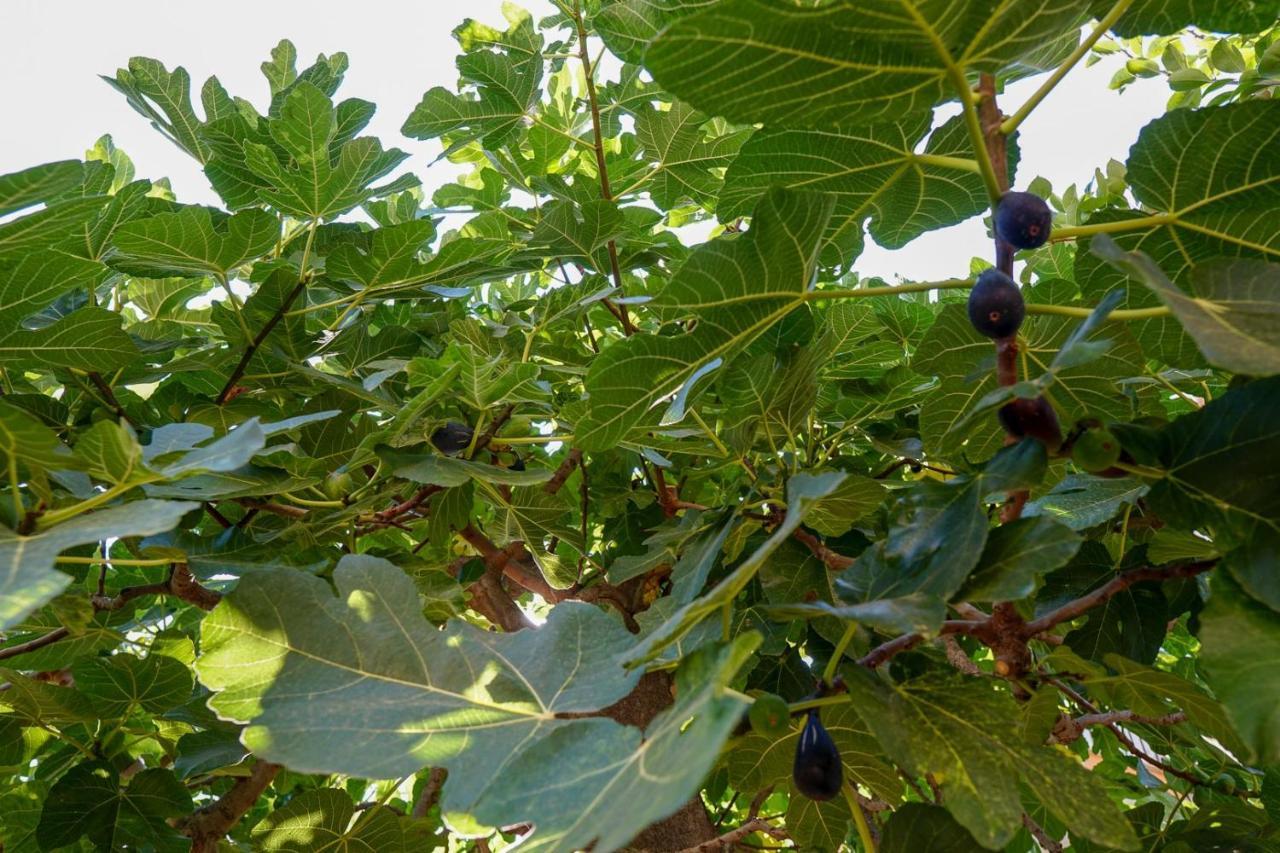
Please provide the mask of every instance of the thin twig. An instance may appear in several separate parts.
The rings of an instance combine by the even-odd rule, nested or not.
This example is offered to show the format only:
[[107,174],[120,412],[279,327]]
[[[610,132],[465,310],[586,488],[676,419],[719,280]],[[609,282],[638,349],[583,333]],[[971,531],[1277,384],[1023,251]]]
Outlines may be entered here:
[[1156,717],[1144,716],[1128,710],[1085,714],[1074,718],[1065,715],[1059,718],[1050,735],[1050,742],[1064,744],[1073,742],[1081,737],[1085,729],[1091,726],[1105,726],[1109,728],[1119,723],[1125,722],[1134,724],[1167,726],[1179,724],[1187,720],[1186,712],[1178,711]]
[[88,376],[108,405],[112,408],[116,415],[124,420],[132,426],[136,428],[140,425],[126,412],[116,397],[111,387],[98,372],[90,371]]
[[216,404],[222,406],[235,395],[238,381],[242,378],[255,354],[281,320],[297,298],[303,291],[310,278],[307,268],[307,263],[313,243],[317,224],[313,219],[310,225],[300,265],[298,282],[285,298],[263,327],[246,348],[239,361],[215,400]]
[[759,832],[781,841],[789,837],[786,832],[774,826],[762,818],[754,818],[747,821],[740,826],[715,838],[697,845],[682,849],[679,853],[710,853],[714,851],[727,850],[732,848],[734,844],[752,834]]
[[65,627],[60,627],[46,634],[24,643],[0,649],[0,661],[31,652],[52,644],[68,636],[71,632]]
[[1075,619],[1136,583],[1193,577],[1210,570],[1217,564],[1216,559],[1172,566],[1139,568],[1117,576],[1092,592],[1071,601],[1045,615],[1026,624],[1025,631],[1028,638],[1046,632],[1058,624]]
[[[582,64],[593,129],[593,145],[603,198],[607,201],[613,200],[604,151],[602,128],[598,100],[595,87],[593,66],[589,55],[586,26],[579,3],[575,0],[572,12],[578,36],[579,59]],[[625,334],[629,336],[637,331],[630,318],[626,306],[605,298],[601,301],[619,321]],[[615,240],[609,239],[606,244],[613,281],[619,295],[623,293],[623,283]]]

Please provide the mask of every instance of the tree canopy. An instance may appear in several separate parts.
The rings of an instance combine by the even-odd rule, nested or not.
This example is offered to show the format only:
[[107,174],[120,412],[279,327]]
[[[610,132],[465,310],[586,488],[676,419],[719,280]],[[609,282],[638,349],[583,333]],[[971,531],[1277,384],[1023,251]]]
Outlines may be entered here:
[[[340,94],[349,59],[339,52],[303,66],[287,40],[262,65],[264,91],[237,94],[142,56],[102,79],[202,168],[221,206],[186,205],[103,136],[85,155],[0,176],[0,851],[594,850],[1183,851],[1280,849],[1280,100],[1280,2],[1196,0],[827,0],[561,0],[546,20],[508,5],[505,23],[461,22],[456,87],[426,90],[392,148],[364,133],[376,105]],[[1168,110],[1141,130],[1127,155],[1064,187],[1020,170],[1019,126],[1076,65],[1123,53],[1111,90],[1163,76]],[[969,266],[943,281],[884,281],[858,272],[867,239],[890,249],[977,216],[994,225]],[[461,177],[428,194],[405,167],[408,149],[462,164]],[[1033,76],[1031,98],[1012,103],[1005,85]]]

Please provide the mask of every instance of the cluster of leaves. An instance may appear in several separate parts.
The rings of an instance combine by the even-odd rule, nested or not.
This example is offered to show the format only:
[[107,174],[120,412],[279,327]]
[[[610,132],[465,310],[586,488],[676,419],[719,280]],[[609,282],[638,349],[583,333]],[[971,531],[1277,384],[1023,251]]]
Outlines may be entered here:
[[[1189,0],[795,3],[785,0],[589,0],[539,22],[511,7],[505,29],[469,20],[457,28],[459,86],[429,89],[402,128],[470,171],[426,197],[398,150],[362,134],[375,105],[337,97],[348,59],[323,55],[302,71],[287,40],[264,63],[266,107],[138,57],[106,81],[203,168],[223,207],[183,205],[104,140],[85,156],[0,177],[0,836],[5,850],[213,850],[226,841],[263,850],[465,848],[666,849],[782,839],[802,850],[1271,850],[1280,838],[1280,107],[1272,98],[1278,3]],[[888,248],[983,213],[1018,176],[1017,127],[1061,73],[1009,118],[996,105],[1004,82],[1077,63],[1093,50],[1138,49],[1155,35],[1165,62],[1206,77],[1083,190],[1024,180],[1059,209],[1051,242],[1019,256],[1027,322],[997,349],[970,326],[963,299],[985,261],[945,282],[864,281],[854,270],[867,236]],[[844,762],[845,796],[815,803],[790,782],[802,711],[818,707]],[[1005,437],[993,413],[1016,396],[1050,401],[1068,439],[1061,450]],[[1072,437],[1102,423],[1121,441],[1121,462],[1097,477],[1070,460]],[[785,731],[751,732],[743,711],[762,694],[779,694],[797,715]],[[962,114],[939,122],[933,108],[959,97]],[[1198,37],[1208,58],[1173,47]]]
[[1207,34],[1194,30],[1145,39],[1140,34],[1121,39],[1101,39],[1087,62],[1091,64],[1108,55],[1121,54],[1129,58],[1113,75],[1110,86],[1121,91],[1138,78],[1164,77],[1173,93],[1168,102],[1168,109],[1220,105],[1248,98],[1271,97],[1280,82],[1280,28],[1273,26],[1259,33],[1235,34]]

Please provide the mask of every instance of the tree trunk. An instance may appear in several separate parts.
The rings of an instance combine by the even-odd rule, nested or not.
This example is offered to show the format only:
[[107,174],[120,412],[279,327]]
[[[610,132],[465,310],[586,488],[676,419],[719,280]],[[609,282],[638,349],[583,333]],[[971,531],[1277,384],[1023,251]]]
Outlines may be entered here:
[[[687,803],[670,816],[652,824],[640,833],[626,849],[632,851],[650,851],[654,853],[682,850],[714,838],[716,834],[699,795],[695,794]],[[646,673],[632,692],[604,711],[605,715],[623,724],[642,728],[673,702],[671,675],[665,672]]]

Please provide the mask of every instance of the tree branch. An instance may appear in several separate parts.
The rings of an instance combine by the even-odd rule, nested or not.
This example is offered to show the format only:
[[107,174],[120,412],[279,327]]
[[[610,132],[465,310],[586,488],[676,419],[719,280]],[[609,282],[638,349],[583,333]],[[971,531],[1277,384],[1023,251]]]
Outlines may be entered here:
[[[1209,783],[1191,773],[1173,767],[1140,749],[1134,741],[1115,723],[1104,724],[1131,754],[1166,773],[1177,777],[1197,786],[1212,787]],[[1048,682],[1081,707],[1087,709],[1091,714],[1101,716],[1096,706],[1076,691],[1056,678],[1046,678]]]
[[758,832],[766,834],[775,839],[782,840],[788,838],[786,832],[774,826],[764,819],[756,817],[751,819],[734,829],[704,843],[683,849],[678,853],[710,853],[714,851],[727,850],[732,848],[734,844],[750,835]]
[[1216,559],[1172,566],[1140,568],[1118,575],[1094,591],[1067,603],[1045,615],[1026,624],[1025,633],[1028,639],[1046,631],[1061,623],[1072,620],[1101,604],[1134,584],[1146,581],[1160,581],[1183,577],[1193,577],[1210,570],[1217,564]]
[[281,765],[259,760],[254,766],[249,776],[239,778],[229,790],[213,803],[200,809],[181,822],[178,827],[183,834],[192,839],[192,853],[216,853],[219,842],[227,833],[255,803],[281,769]]
[[[613,200],[604,152],[602,127],[598,102],[594,81],[594,71],[589,55],[586,29],[580,6],[575,0],[573,14],[578,36],[579,57],[582,65],[593,127],[594,152],[601,185],[602,196],[607,201]],[[637,331],[630,318],[626,306],[606,298],[601,301],[619,321],[625,334],[629,336]],[[609,239],[606,245],[609,258],[611,274],[618,293],[623,294],[623,284],[615,240]]]
[[1085,714],[1074,718],[1065,715],[1059,718],[1050,735],[1050,742],[1064,744],[1073,742],[1081,737],[1085,729],[1091,726],[1105,726],[1109,728],[1118,723],[1127,722],[1135,724],[1168,726],[1185,722],[1187,718],[1186,712],[1179,711],[1156,717],[1143,716],[1129,710]]
[[[1194,576],[1212,570],[1217,560],[1169,566],[1139,568],[1118,576],[1092,592],[1067,603],[1037,620],[1025,622],[1008,608],[997,607],[989,618],[968,620],[949,620],[942,623],[938,635],[959,634],[973,635],[992,648],[1016,641],[1024,643],[1061,623],[1079,617],[1135,583]],[[858,660],[861,665],[875,669],[897,654],[915,647],[926,639],[921,633],[908,633],[879,645]]]
[[[115,596],[92,595],[90,600],[95,610],[109,612],[121,609],[127,602],[149,595],[171,595],[206,610],[211,610],[221,599],[221,594],[200,585],[190,573],[185,564],[177,563],[171,569],[170,575],[167,581],[122,588]],[[53,644],[70,635],[69,629],[61,627],[27,642],[0,649],[0,660],[16,657]]]
[[306,241],[302,254],[299,271],[299,280],[267,322],[246,348],[239,361],[215,400],[216,405],[223,405],[235,396],[237,384],[246,371],[254,355],[269,336],[304,289],[310,278],[307,268],[318,222],[312,220],[308,229]]
[[821,561],[832,571],[843,571],[854,564],[855,559],[842,555],[827,548],[816,536],[798,527],[792,534],[792,538],[803,544]]
[[0,661],[31,652],[52,644],[68,636],[71,632],[65,627],[60,627],[46,634],[26,642],[5,648],[0,649]]
[[1035,839],[1041,848],[1046,853],[1061,853],[1064,849],[1062,844],[1054,840],[1027,814],[1023,812],[1022,819],[1023,824]]
[[447,777],[447,772],[444,768],[434,767],[429,770],[427,779],[411,811],[411,816],[415,818],[424,818],[439,799],[440,794]]
[[89,371],[88,376],[108,405],[112,408],[116,415],[124,420],[136,429],[139,425],[124,409],[115,396],[111,387],[97,371]]
[[574,448],[567,455],[549,481],[544,485],[543,490],[546,494],[554,495],[561,489],[574,470],[582,462],[583,454],[580,449]]

